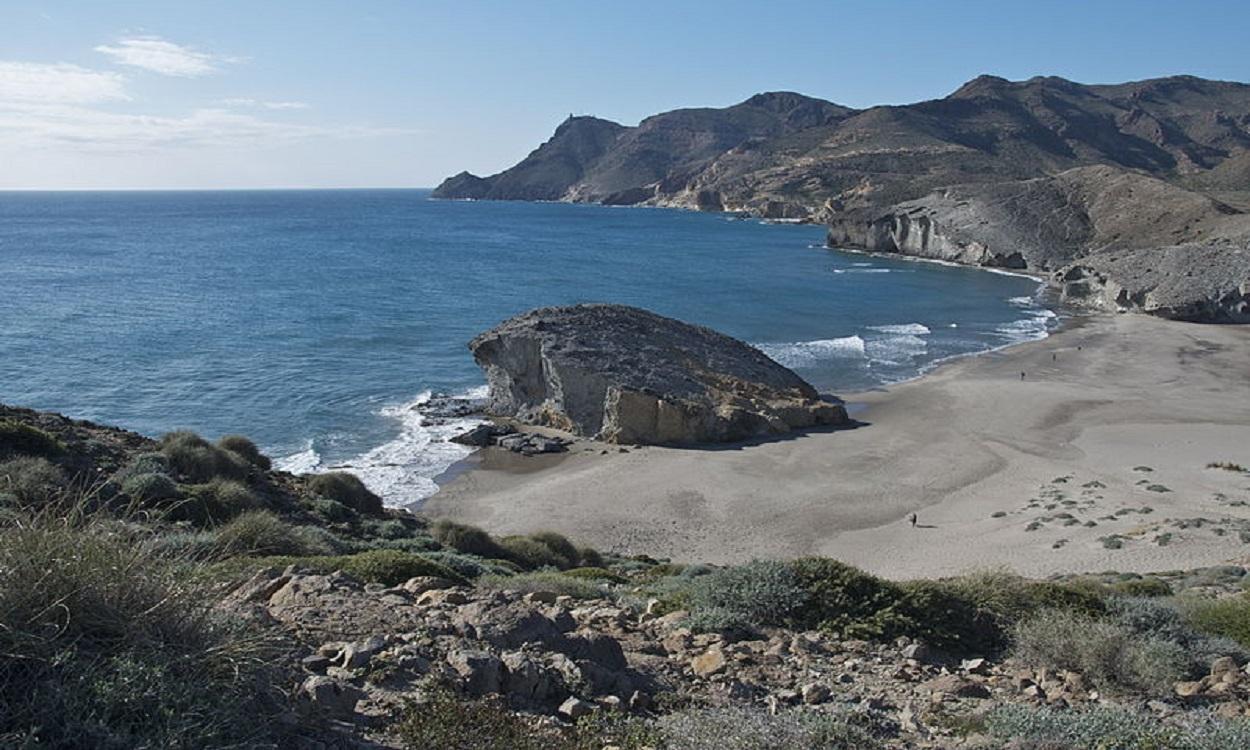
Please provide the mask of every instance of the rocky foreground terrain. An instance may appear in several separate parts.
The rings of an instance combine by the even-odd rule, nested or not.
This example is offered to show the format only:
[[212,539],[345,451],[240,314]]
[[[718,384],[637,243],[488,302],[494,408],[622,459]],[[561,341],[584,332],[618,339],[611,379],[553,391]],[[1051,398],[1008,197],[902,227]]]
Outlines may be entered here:
[[642,444],[673,444],[739,441],[760,436],[781,434],[802,428],[845,425],[850,422],[840,402],[822,399],[812,386],[753,347],[711,330],[624,305],[585,304],[534,310],[511,319],[475,338],[469,345],[478,364],[483,368],[489,385],[487,413],[554,428],[611,443]]
[[1250,322],[1250,277],[1245,256],[1250,233],[1250,85],[1181,76],[1113,85],[1084,85],[1049,76],[1014,82],[983,75],[940,100],[856,110],[792,93],[763,93],[731,107],[678,110],[656,115],[631,128],[590,117],[570,118],[549,140],[514,167],[487,178],[464,174],[447,179],[433,194],[440,198],[547,200],[671,206],[701,210],[740,211],[767,218],[829,223],[829,245],[1010,268],[1056,277],[1072,301],[1098,308],[1210,322]]
[[1241,565],[1147,575],[1104,573],[1036,581],[997,571],[940,580],[892,582],[824,557],[718,567],[596,552],[547,531],[498,538],[473,527],[388,509],[349,475],[294,476],[273,470],[251,442],[234,435],[212,442],[184,432],[159,439],[50,414],[0,406],[0,743],[7,747],[249,747],[507,750],[779,749],[1146,747],[1203,750],[1248,746],[1250,732],[1250,606]]

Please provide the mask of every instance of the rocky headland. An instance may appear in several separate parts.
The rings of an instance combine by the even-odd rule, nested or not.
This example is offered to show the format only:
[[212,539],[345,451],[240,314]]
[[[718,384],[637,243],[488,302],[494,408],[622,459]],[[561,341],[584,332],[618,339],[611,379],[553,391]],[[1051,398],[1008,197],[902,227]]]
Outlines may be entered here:
[[475,338],[469,346],[488,381],[487,413],[526,423],[550,427],[611,443],[644,444],[679,444],[731,442],[814,427],[846,425],[849,421],[841,402],[820,396],[812,386],[750,345],[711,330],[624,305],[584,304],[534,310],[509,320]]
[[[763,93],[731,107],[675,110],[628,127],[591,117],[569,118],[550,140],[512,168],[486,178],[462,174],[445,181],[433,194],[439,198],[547,200],[669,206],[701,210],[745,212],[766,218],[828,223],[830,245],[1022,270],[1045,275],[1062,270],[1055,284],[1080,281],[1066,296],[1091,307],[1208,322],[1250,321],[1245,295],[1250,283],[1244,252],[1250,239],[1250,85],[1181,76],[1112,85],[1085,85],[1050,76],[1016,82],[982,75],[943,99],[858,110],[788,92]],[[1126,272],[1149,264],[1149,273]]]

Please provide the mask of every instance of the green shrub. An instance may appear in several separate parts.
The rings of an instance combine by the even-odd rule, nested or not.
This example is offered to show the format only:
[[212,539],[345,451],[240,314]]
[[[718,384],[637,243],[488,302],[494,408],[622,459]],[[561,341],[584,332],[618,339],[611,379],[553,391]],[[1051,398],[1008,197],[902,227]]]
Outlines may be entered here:
[[[690,580],[689,598],[692,616],[696,623],[724,622],[733,621],[738,625],[751,628],[769,625],[785,625],[801,617],[811,598],[803,580],[789,564],[772,561],[754,561],[744,565],[719,569],[708,575]],[[707,619],[714,614],[715,620]]]
[[941,580],[940,584],[952,593],[993,617],[999,627],[1008,629],[1017,622],[1043,609],[1058,609],[1076,611],[1093,616],[1102,614],[1105,610],[1102,594],[1097,586],[1078,581],[1062,583],[1058,582],[1029,580],[1013,573],[996,570],[986,570],[954,578]]
[[220,438],[217,442],[217,447],[241,457],[248,463],[263,471],[271,470],[272,465],[271,461],[267,456],[263,455],[253,441],[241,435],[227,435]]
[[449,568],[423,556],[392,550],[371,550],[353,555],[313,559],[308,564],[328,572],[340,570],[362,581],[395,586],[415,577],[436,576],[463,583],[463,578]]
[[358,518],[356,511],[339,502],[325,497],[315,496],[303,500],[307,508],[325,520],[332,523],[350,523]]
[[789,710],[774,715],[764,709],[756,707],[733,707],[677,712],[661,717],[654,722],[654,729],[661,739],[657,746],[685,750],[789,750],[799,748],[806,750],[870,750],[885,747],[880,738],[884,733],[883,721],[871,714],[843,711],[820,712],[802,709]]
[[465,700],[448,691],[438,691],[426,703],[410,705],[393,728],[406,750],[561,750],[574,750],[573,744],[557,731],[537,727],[511,711],[502,702],[486,700]]
[[1187,609],[1187,619],[1196,629],[1204,633],[1227,638],[1250,650],[1250,595],[1242,594],[1237,596],[1211,600],[1202,600],[1191,604]]
[[1171,694],[1174,683],[1185,678],[1190,672],[1191,663],[1183,648],[1175,643],[1161,638],[1140,635],[1126,625],[1077,613],[1059,610],[1045,610],[1017,624],[1014,633],[1014,655],[1029,666],[1078,671],[1100,689],[1112,692],[1134,692],[1163,697]]
[[891,638],[907,634],[911,627],[900,621],[900,609],[904,593],[899,585],[885,581],[846,564],[826,558],[805,558],[794,561],[791,566],[801,586],[810,595],[801,617],[804,626],[823,628],[842,637],[863,638]]
[[441,549],[440,545],[428,536],[417,536],[398,539],[370,539],[358,544],[361,548],[359,552],[368,549],[390,549],[418,553],[429,553]]
[[185,481],[192,483],[206,483],[215,478],[242,479],[246,477],[249,467],[245,460],[233,453],[219,448],[192,432],[178,431],[165,434],[160,441],[160,449],[167,459],[171,470]]
[[479,528],[454,522],[447,519],[440,519],[432,525],[430,532],[433,538],[445,547],[464,553],[487,558],[498,558],[506,556],[503,550],[488,533]]
[[9,495],[21,505],[44,505],[56,499],[65,488],[66,479],[61,469],[44,458],[40,457],[23,456],[0,462],[0,494]]
[[133,458],[120,470],[113,476],[113,480],[119,483],[123,483],[130,477],[146,474],[163,474],[168,475],[170,471],[169,463],[164,454],[157,452],[146,452],[137,455]]
[[560,569],[568,567],[568,559],[559,555],[546,545],[528,536],[510,536],[500,539],[497,543],[502,551],[502,556],[515,562],[525,570],[536,570],[544,568],[553,568]]
[[537,592],[549,592],[558,595],[565,595],[580,599],[595,599],[609,597],[610,593],[604,586],[594,581],[570,576],[555,571],[539,571],[503,576],[487,574],[478,579],[477,585],[483,588],[497,590],[510,590],[524,593]]
[[216,559],[221,553],[216,534],[208,531],[187,532],[179,531],[157,535],[146,542],[146,548],[156,557],[178,561],[205,561]]
[[1190,674],[1195,676],[1205,675],[1211,662],[1222,656],[1233,656],[1243,661],[1250,658],[1250,653],[1235,641],[1218,635],[1211,635],[1194,628],[1179,608],[1166,600],[1142,598],[1116,597],[1108,601],[1108,612],[1112,620],[1128,628],[1137,635],[1166,640],[1180,646],[1190,658]]
[[560,568],[565,569],[578,565],[580,560],[579,550],[563,535],[550,531],[541,531],[528,535],[530,539],[544,545],[561,560]]
[[270,674],[270,651],[256,634],[246,632],[214,609],[215,600],[180,577],[183,566],[174,565],[107,525],[76,513],[28,517],[22,525],[0,529],[0,745],[18,748],[140,748],[265,747],[284,745],[281,697],[268,686],[285,683],[287,676]]
[[425,557],[448,567],[467,579],[474,579],[486,575],[507,576],[521,572],[521,568],[511,561],[482,558],[446,550],[425,552],[421,550],[407,550],[422,553]]
[[986,726],[992,737],[1024,743],[1021,748],[1069,748],[1073,750],[1113,750],[1135,748],[1154,750],[1222,750],[1250,747],[1250,721],[1243,719],[1222,721],[1208,714],[1197,713],[1182,717],[1179,722],[1167,723],[1148,713],[1119,707],[1100,706],[1079,710],[1068,710],[1020,705],[1004,705],[993,709],[987,716]]
[[319,495],[338,502],[359,513],[379,516],[383,511],[382,499],[369,490],[357,476],[346,472],[329,472],[315,475],[308,479],[308,488],[315,495]]
[[155,504],[175,499],[180,496],[179,489],[172,479],[167,475],[158,473],[136,474],[128,477],[121,485],[123,492],[136,501],[143,504]]
[[1151,577],[1145,577],[1115,582],[1110,585],[1111,590],[1119,594],[1132,597],[1164,597],[1173,595],[1172,587],[1162,579]]
[[199,526],[210,526],[224,523],[248,511],[260,509],[263,504],[253,491],[239,481],[218,478],[204,484],[186,485],[182,487],[184,500],[171,507],[167,515],[171,520],[191,522]]
[[601,568],[605,566],[605,561],[601,553],[591,547],[585,546],[577,547],[577,565],[584,567],[594,567]]
[[49,458],[58,456],[64,452],[65,446],[49,433],[36,427],[12,420],[0,419],[0,458],[23,455]]
[[218,545],[224,554],[254,556],[299,556],[325,554],[332,552],[318,537],[284,522],[270,511],[249,511],[238,516],[218,529],[217,534]]
[[626,583],[627,579],[605,568],[599,567],[588,566],[571,569],[563,572],[565,576],[590,580],[603,581],[616,584],[622,584]]

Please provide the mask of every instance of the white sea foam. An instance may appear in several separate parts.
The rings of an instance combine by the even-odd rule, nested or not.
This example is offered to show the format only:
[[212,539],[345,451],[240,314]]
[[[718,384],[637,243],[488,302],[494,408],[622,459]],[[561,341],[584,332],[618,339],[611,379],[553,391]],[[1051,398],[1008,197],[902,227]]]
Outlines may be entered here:
[[833,273],[838,274],[873,273],[891,273],[894,269],[870,267],[865,267],[863,268],[857,268],[833,269]]
[[869,326],[869,330],[891,334],[903,334],[916,336],[930,334],[932,329],[920,323],[908,323],[904,324]]
[[[298,473],[319,473],[329,471],[347,471],[356,475],[389,506],[402,506],[420,501],[437,492],[438,486],[433,479],[473,452],[472,448],[449,442],[451,438],[481,423],[481,419],[470,417],[455,417],[442,420],[429,419],[421,409],[428,405],[433,395],[430,391],[424,391],[411,401],[382,408],[377,414],[397,423],[400,432],[392,439],[355,457],[341,462],[327,463],[309,441],[305,449],[279,460],[276,465],[281,469]],[[482,386],[460,394],[456,398],[479,400],[485,397],[488,388]]]
[[907,365],[912,363],[916,358],[924,355],[927,348],[925,340],[918,335],[906,334],[872,338],[866,341],[866,355],[872,363],[890,365]]
[[784,366],[792,368],[811,367],[822,361],[844,358],[863,358],[865,351],[865,340],[854,334],[853,336],[831,339],[784,343],[764,343],[755,345],[771,358]]

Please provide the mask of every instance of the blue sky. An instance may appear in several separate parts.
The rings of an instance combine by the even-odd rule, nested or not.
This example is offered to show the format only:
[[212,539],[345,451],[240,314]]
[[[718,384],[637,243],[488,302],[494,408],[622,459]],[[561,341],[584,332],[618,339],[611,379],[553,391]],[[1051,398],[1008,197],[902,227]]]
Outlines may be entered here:
[[725,106],[764,90],[794,90],[857,107],[941,97],[981,72],[1017,79],[1048,73],[1084,82],[1114,82],[1183,73],[1250,82],[1250,2],[1008,2],[832,2],[593,2],[442,2],[422,0],[145,2],[0,0],[0,188],[150,188],[430,186],[461,168],[487,175],[519,160],[570,113],[590,113],[632,125],[648,114],[683,106]]

